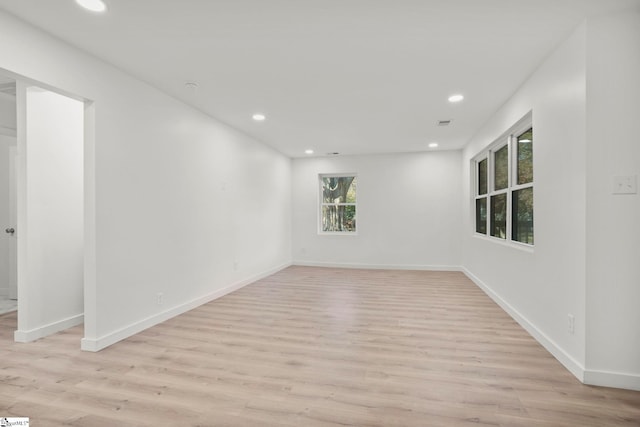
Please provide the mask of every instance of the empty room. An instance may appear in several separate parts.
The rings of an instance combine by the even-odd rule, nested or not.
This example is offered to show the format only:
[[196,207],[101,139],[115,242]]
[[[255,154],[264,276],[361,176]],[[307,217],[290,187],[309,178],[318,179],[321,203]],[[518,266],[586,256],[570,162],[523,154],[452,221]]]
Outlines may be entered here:
[[97,427],[102,426],[640,426],[640,143],[635,125],[640,115],[640,0],[133,0],[0,0],[0,375],[0,425]]

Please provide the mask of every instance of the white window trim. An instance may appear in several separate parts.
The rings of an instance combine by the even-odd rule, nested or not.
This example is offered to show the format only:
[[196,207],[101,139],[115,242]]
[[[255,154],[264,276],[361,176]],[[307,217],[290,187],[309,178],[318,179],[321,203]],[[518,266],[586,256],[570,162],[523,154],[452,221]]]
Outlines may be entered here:
[[[517,142],[517,137],[533,127],[532,112],[529,112],[508,130],[472,158],[470,168],[474,174],[471,188],[474,190],[471,198],[472,226],[473,235],[478,238],[483,239],[532,252],[535,245],[535,238],[533,244],[516,241],[512,239],[512,200],[513,192],[528,188],[535,188],[535,171],[533,181],[525,184],[515,184],[517,180],[517,160],[514,146]],[[507,193],[507,207],[506,234],[505,238],[491,236],[491,196]],[[496,191],[494,189],[494,153],[506,145],[508,146],[508,184],[506,188]],[[486,198],[486,233],[480,233],[476,231],[476,200]],[[479,171],[479,162],[488,159],[487,176],[487,193],[480,196],[479,191],[480,183],[478,179]],[[534,237],[536,228],[535,223],[536,216],[534,213]],[[536,206],[534,202],[534,211]]]
[[[356,189],[356,203],[341,203],[337,204],[333,203],[323,203],[323,189],[322,178],[354,177],[357,181],[358,175],[355,173],[329,173],[327,174],[319,174],[317,179],[318,187],[318,204],[317,213],[318,217],[317,220],[317,231],[319,235],[330,236],[358,236],[359,224],[357,220],[358,216],[358,212],[357,201],[358,197]],[[356,208],[356,231],[323,231],[322,226],[322,213],[323,207],[328,205],[355,206]]]

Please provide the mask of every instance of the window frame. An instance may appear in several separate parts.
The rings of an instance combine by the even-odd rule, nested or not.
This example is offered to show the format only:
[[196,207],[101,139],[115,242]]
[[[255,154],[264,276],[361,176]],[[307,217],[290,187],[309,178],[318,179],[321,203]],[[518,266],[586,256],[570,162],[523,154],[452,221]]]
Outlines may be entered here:
[[[514,214],[513,209],[513,199],[516,192],[524,189],[531,188],[535,197],[535,167],[533,171],[533,179],[529,182],[518,185],[518,138],[523,134],[533,129],[532,113],[529,112],[506,132],[496,139],[479,153],[472,158],[470,170],[474,171],[472,187],[473,191],[471,199],[472,210],[472,229],[475,236],[515,247],[533,249],[535,245],[535,213],[533,217],[533,244],[514,240],[513,231]],[[506,215],[505,234],[504,238],[492,235],[492,214],[491,203],[492,197],[506,193]],[[499,190],[495,190],[495,153],[506,146],[507,148],[507,187]],[[478,231],[477,204],[480,199],[486,199],[486,217],[484,227],[484,233]],[[487,190],[486,194],[480,194],[480,163],[487,159]],[[536,205],[534,201],[533,206],[534,213]]]
[[[356,182],[358,182],[358,173],[331,173],[321,174],[318,175],[318,218],[317,222],[318,232],[319,235],[328,235],[351,236],[357,235],[359,229],[357,220],[358,214],[358,209],[357,205],[358,195],[357,184],[356,185],[356,203],[324,203],[323,178],[344,178],[353,177]],[[323,231],[323,208],[326,206],[355,206],[355,211],[356,225],[354,231]]]

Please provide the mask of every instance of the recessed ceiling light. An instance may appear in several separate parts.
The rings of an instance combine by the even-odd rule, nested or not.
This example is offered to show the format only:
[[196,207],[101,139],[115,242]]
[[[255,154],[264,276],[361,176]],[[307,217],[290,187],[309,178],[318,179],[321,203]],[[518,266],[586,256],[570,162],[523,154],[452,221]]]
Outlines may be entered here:
[[434,142],[430,143],[428,145],[429,148],[436,148],[440,145],[438,143]]
[[314,153],[315,152],[311,149],[307,149],[306,151],[305,149],[305,154],[308,154],[309,155]]
[[199,85],[198,84],[197,82],[189,81],[184,84],[186,89],[191,90],[193,91],[197,89]]
[[456,103],[462,101],[464,98],[464,96],[460,94],[453,94],[455,95],[451,95],[448,99],[448,101],[452,103]]
[[263,121],[267,118],[266,117],[265,115],[260,113],[255,113],[257,114],[253,114],[252,118],[256,121]]
[[101,0],[76,0],[76,3],[82,7],[90,11],[95,12],[102,12],[106,11],[106,4]]

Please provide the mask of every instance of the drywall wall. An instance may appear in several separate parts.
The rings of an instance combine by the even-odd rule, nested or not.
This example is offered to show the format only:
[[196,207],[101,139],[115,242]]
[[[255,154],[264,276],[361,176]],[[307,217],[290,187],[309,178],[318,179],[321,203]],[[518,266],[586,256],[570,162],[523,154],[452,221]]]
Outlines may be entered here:
[[0,13],[0,66],[15,76],[85,99],[85,115],[89,123],[85,136],[85,335],[83,349],[97,350],[161,321],[245,284],[256,278],[287,265],[291,256],[291,165],[289,159],[260,143],[177,101],[115,68],[67,45],[4,13]]
[[[465,223],[463,263],[469,275],[490,294],[580,379],[591,384],[640,390],[640,337],[636,329],[640,319],[637,303],[640,299],[640,267],[636,261],[640,249],[640,197],[636,194],[614,195],[614,176],[629,176],[635,179],[640,173],[640,148],[635,138],[635,122],[640,112],[640,87],[636,78],[640,73],[640,12],[626,14],[591,18],[551,55],[505,106],[498,111],[465,150],[463,163],[468,187],[465,192]],[[534,136],[535,210],[536,245],[533,250],[522,250],[474,235],[472,221],[470,159],[529,110],[533,111]],[[575,333],[568,332],[568,314],[575,315]]]
[[[385,155],[303,158],[293,160],[293,258],[295,263],[310,265],[330,265],[383,268],[409,268],[456,269],[460,264],[459,253],[460,249],[459,228],[461,221],[460,193],[461,189],[460,151],[434,152]],[[358,176],[357,199],[357,235],[327,235],[318,233],[319,203],[319,174],[354,173]]]
[[[470,276],[491,295],[578,377],[582,379],[585,360],[585,240],[586,214],[585,178],[586,174],[585,119],[586,75],[585,64],[586,29],[583,24],[555,51],[523,85],[520,89],[483,127],[464,150],[463,162],[464,186],[463,199],[464,207],[463,264]],[[532,111],[534,135],[534,158],[535,248],[531,250],[523,249],[505,244],[495,239],[476,235],[473,226],[471,159],[529,112]],[[567,326],[569,313],[575,317],[575,333],[569,333]]]
[[636,129],[640,111],[640,13],[629,13],[624,15],[595,18],[588,21],[587,44],[587,285],[587,382],[640,389],[640,272],[640,194],[613,195],[613,177],[618,175],[640,177],[640,140]]
[[19,133],[18,146],[18,173],[17,178],[19,193],[26,196],[18,199],[18,220],[17,224],[18,254],[18,329],[15,334],[16,341],[31,341],[46,335],[82,322],[83,316],[83,147],[84,119],[82,102],[36,87],[20,88],[25,101],[25,129]]

